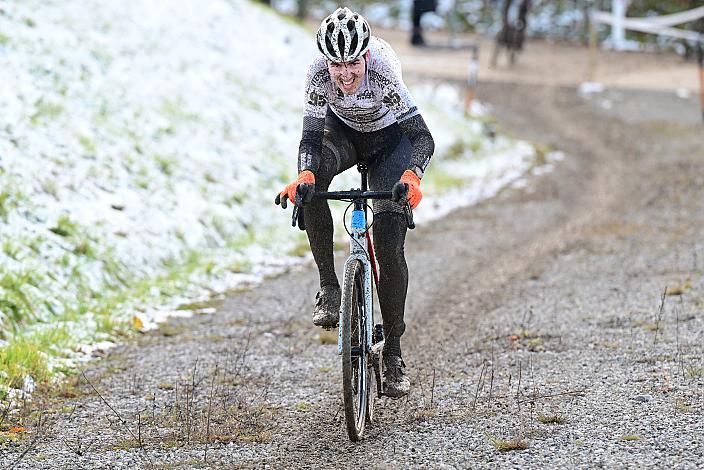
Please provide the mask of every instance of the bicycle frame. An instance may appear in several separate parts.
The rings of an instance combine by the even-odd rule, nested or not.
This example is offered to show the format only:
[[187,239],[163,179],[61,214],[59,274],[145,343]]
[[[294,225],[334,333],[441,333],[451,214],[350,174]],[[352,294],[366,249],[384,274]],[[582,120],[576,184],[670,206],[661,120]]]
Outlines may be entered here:
[[[366,224],[366,207],[363,200],[354,200],[355,207],[352,213],[352,221],[350,233],[350,254],[345,263],[345,273],[348,273],[347,267],[351,264],[357,261],[361,262],[364,268],[364,287],[365,309],[366,351],[372,350],[372,331],[374,322],[373,315],[372,279],[372,271],[376,281],[377,277],[375,266],[370,260],[373,259],[373,244],[370,243],[369,233]],[[340,325],[338,329],[338,355],[342,355],[342,329]]]
[[[314,198],[338,200],[351,202],[353,207],[350,228],[349,255],[345,263],[338,328],[338,354],[342,360],[343,405],[348,434],[353,442],[359,440],[364,430],[365,421],[372,422],[374,400],[371,385],[375,381],[377,397],[383,396],[381,376],[383,372],[382,350],[384,345],[383,326],[374,324],[373,291],[373,282],[378,286],[379,279],[373,244],[367,224],[367,199],[405,199],[405,193],[395,186],[393,191],[367,191],[367,168],[365,163],[360,162],[357,166],[361,176],[361,188],[348,191],[309,193],[307,199]],[[303,211],[299,212],[299,206],[306,198],[307,187],[302,192],[299,185],[292,215],[292,225],[305,230]],[[414,229],[411,207],[407,201],[403,207],[408,229]],[[276,203],[282,202],[277,195]]]
[[[378,271],[372,242],[367,224],[367,199],[392,199],[392,191],[367,191],[367,166],[363,163],[358,163],[357,167],[361,175],[361,188],[357,190],[314,193],[313,197],[336,200],[351,201],[354,206],[352,213],[350,236],[350,253],[345,263],[345,273],[349,272],[348,267],[353,263],[358,261],[362,264],[364,272],[365,323],[366,343],[363,351],[358,351],[359,354],[377,354],[382,350],[385,339],[373,343],[374,331],[372,277],[378,288]],[[305,226],[302,213],[297,205],[294,205],[292,216],[292,226],[298,225],[303,230]],[[414,229],[413,215],[410,206],[407,202],[403,207],[408,229]],[[338,355],[342,355],[342,323],[338,328]],[[340,306],[340,315],[342,315],[344,305]]]

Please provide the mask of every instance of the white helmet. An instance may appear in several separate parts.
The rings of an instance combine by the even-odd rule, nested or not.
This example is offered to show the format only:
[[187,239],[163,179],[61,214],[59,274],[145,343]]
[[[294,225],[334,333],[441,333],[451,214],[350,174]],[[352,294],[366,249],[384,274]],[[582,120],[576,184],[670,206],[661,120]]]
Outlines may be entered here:
[[350,62],[363,55],[369,49],[370,28],[366,20],[360,15],[345,7],[338,9],[323,20],[317,33],[317,42],[319,50],[328,59],[333,62]]

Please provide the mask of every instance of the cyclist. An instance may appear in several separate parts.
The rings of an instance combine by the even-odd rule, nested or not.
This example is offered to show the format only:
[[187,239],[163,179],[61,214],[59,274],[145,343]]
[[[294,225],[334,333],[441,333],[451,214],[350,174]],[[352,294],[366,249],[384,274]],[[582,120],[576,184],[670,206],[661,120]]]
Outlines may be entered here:
[[389,44],[371,34],[369,25],[362,16],[346,8],[339,8],[323,20],[317,33],[317,43],[320,53],[310,64],[306,78],[303,129],[298,156],[298,177],[283,190],[276,199],[284,206],[287,199],[299,205],[305,200],[304,213],[310,246],[319,271],[321,288],[317,295],[313,315],[313,324],[330,329],[338,324],[341,293],[334,266],[332,217],[326,200],[311,199],[313,190],[326,191],[334,176],[362,161],[368,166],[369,188],[376,191],[394,191],[397,200],[375,200],[373,240],[380,273],[378,292],[386,341],[383,353],[385,371],[384,392],[390,396],[399,397],[408,393],[410,387],[401,353],[400,339],[405,329],[404,312],[408,281],[408,273],[404,255],[404,244],[407,227],[402,204],[407,200],[414,209],[421,199],[420,181],[434,150],[433,139],[414,101],[402,79],[400,62]]

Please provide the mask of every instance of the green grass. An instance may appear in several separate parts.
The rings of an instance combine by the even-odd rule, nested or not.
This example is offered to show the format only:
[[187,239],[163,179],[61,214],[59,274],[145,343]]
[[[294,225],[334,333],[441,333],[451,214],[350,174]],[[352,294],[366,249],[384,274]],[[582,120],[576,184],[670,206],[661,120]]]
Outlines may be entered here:
[[[200,120],[200,116],[193,112],[189,112],[185,110],[185,104],[179,100],[171,101],[173,100],[164,100],[162,104],[161,113],[165,118],[168,118],[173,121],[178,121],[197,122]],[[170,126],[163,130],[167,134],[174,131]]]
[[432,187],[436,191],[462,187],[467,184],[467,180],[463,178],[454,175],[441,169],[434,169],[428,173],[427,182],[425,178],[423,182]]
[[34,114],[30,118],[30,122],[34,125],[38,124],[45,120],[51,120],[57,118],[63,112],[63,108],[59,104],[51,103],[47,102],[40,98],[35,104],[36,110]]
[[453,161],[461,159],[464,155],[466,148],[465,143],[461,140],[456,140],[447,150],[442,156],[443,159]]
[[87,154],[91,155],[95,155],[97,152],[96,142],[89,137],[82,135],[78,137],[79,142]]
[[[7,222],[7,218],[10,212],[18,208],[21,202],[26,202],[26,196],[14,188],[11,182],[3,182],[0,188],[0,219]],[[0,175],[2,172],[0,169]]]
[[49,230],[57,235],[64,237],[69,237],[75,235],[78,231],[78,227],[77,223],[72,221],[67,215],[63,214],[57,219],[57,222],[55,226],[50,228]]
[[483,143],[478,139],[473,140],[468,142],[468,141],[462,139],[458,139],[438,158],[443,161],[458,161],[464,159],[469,159],[480,151]]
[[311,409],[311,405],[309,403],[305,402],[299,402],[295,404],[295,407],[296,411],[301,411],[303,412],[308,411]]
[[[163,275],[152,278],[132,278],[112,257],[108,249],[101,255],[106,257],[103,261],[103,286],[91,286],[80,269],[74,266],[74,276],[71,281],[76,293],[71,302],[58,310],[50,301],[59,302],[60,298],[46,300],[38,297],[28,286],[42,284],[29,273],[4,273],[0,278],[0,321],[6,343],[0,346],[0,385],[15,387],[21,386],[25,376],[30,375],[37,382],[45,382],[57,373],[67,370],[49,370],[50,358],[61,357],[64,350],[72,350],[80,343],[94,342],[100,333],[100,338],[128,335],[135,331],[130,318],[118,317],[117,312],[130,311],[141,305],[158,305],[166,299],[181,293],[189,285],[192,272],[206,272],[214,266],[211,259],[195,251],[184,254],[179,260],[173,260]],[[90,311],[94,325],[79,338],[71,330],[71,323],[80,323]],[[65,219],[57,225],[66,236],[72,236],[76,227]],[[42,319],[38,318],[39,305],[44,309]],[[10,249],[10,244],[4,243],[4,248]]]
[[46,355],[41,352],[38,344],[30,339],[20,336],[10,340],[7,344],[0,349],[0,370],[6,374],[0,374],[0,385],[5,385],[15,388],[21,388],[23,384],[25,376],[30,375],[37,381],[45,381],[49,376],[49,372]]
[[287,252],[290,256],[294,256],[301,257],[307,255],[310,251],[310,245],[308,239],[304,236],[299,236],[296,241],[295,246]]
[[38,300],[32,291],[31,286],[36,284],[36,280],[32,279],[31,273],[24,271],[18,272],[0,272],[0,328],[0,336],[5,331],[12,331],[22,325],[26,320],[35,316],[38,309]]
[[174,169],[176,165],[174,161],[168,157],[161,155],[155,155],[154,160],[157,167],[164,175],[169,176],[173,175]]

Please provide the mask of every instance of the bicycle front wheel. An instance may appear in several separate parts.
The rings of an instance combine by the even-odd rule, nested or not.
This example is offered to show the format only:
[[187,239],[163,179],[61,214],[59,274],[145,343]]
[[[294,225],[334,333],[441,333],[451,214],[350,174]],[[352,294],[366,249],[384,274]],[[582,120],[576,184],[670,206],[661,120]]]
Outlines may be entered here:
[[343,284],[340,321],[342,348],[343,398],[348,435],[352,441],[358,441],[363,433],[369,395],[369,368],[367,363],[366,346],[364,279],[364,267],[360,261],[355,261],[347,266]]

